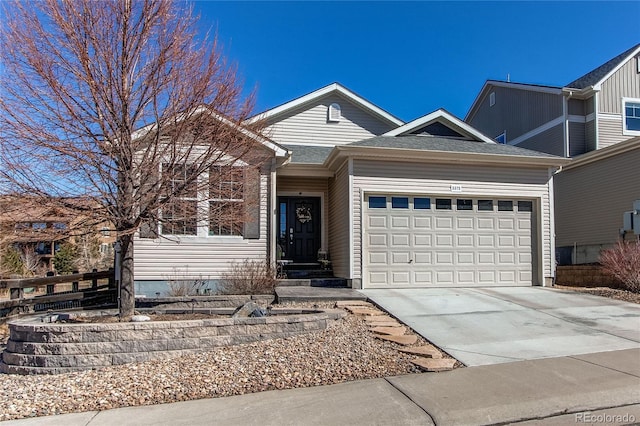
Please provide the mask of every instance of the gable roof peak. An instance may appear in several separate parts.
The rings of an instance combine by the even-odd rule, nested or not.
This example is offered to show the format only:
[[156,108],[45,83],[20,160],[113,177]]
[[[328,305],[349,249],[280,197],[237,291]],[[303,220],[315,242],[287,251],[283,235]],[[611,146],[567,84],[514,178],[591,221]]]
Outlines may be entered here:
[[634,46],[603,64],[585,74],[579,78],[569,83],[564,87],[578,89],[585,89],[589,87],[598,85],[616,71],[630,59],[640,54],[640,42]]
[[271,120],[294,109],[322,98],[332,93],[336,93],[373,115],[386,122],[395,126],[404,125],[403,121],[357,94],[344,86],[338,82],[334,82],[312,92],[306,94],[249,118],[246,122],[250,123],[262,119]]

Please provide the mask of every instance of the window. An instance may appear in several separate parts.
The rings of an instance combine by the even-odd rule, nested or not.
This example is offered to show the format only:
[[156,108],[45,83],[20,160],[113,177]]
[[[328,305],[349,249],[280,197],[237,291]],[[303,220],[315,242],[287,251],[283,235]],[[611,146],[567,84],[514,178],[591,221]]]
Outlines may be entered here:
[[386,208],[386,197],[382,196],[370,196],[369,199],[369,208]]
[[493,211],[493,200],[478,200],[478,211]]
[[495,92],[491,92],[489,97],[489,101],[490,107],[495,105],[495,101],[496,95],[495,97]]
[[506,131],[505,131],[493,139],[498,143],[503,144],[507,144]]
[[64,223],[60,222],[56,222],[54,223],[53,224],[53,228],[56,230],[63,230],[67,229],[67,225]]
[[102,236],[110,236],[111,232],[109,228],[107,227],[102,227],[100,232]]
[[414,197],[414,209],[431,209],[431,202],[430,198],[420,198],[416,197],[415,199]]
[[337,103],[333,103],[329,105],[328,110],[328,116],[327,121],[330,122],[339,122],[341,119],[341,108],[339,104]]
[[392,208],[397,209],[407,209],[409,208],[409,204],[408,197],[392,197]]
[[623,134],[628,135],[640,135],[640,99],[623,98]]
[[436,209],[443,210],[451,210],[452,208],[452,200],[450,199],[436,199]]
[[42,222],[35,222],[37,223],[32,223],[32,229],[37,230],[43,230],[47,228],[47,224]]
[[513,211],[513,201],[498,200],[498,211]]
[[197,235],[197,181],[193,178],[194,170],[193,165],[183,164],[173,165],[163,164],[162,173],[170,175],[170,183],[166,191],[172,194],[179,194],[179,197],[175,197],[172,202],[164,207],[162,211],[163,224],[162,225],[162,233],[168,235]]
[[521,212],[532,212],[533,207],[533,203],[530,201],[518,201],[518,211]]
[[458,211],[465,210],[472,210],[473,208],[473,204],[471,199],[458,199],[457,202],[457,209]]
[[209,176],[209,235],[242,236],[244,227],[244,171],[242,167],[224,166],[211,166]]

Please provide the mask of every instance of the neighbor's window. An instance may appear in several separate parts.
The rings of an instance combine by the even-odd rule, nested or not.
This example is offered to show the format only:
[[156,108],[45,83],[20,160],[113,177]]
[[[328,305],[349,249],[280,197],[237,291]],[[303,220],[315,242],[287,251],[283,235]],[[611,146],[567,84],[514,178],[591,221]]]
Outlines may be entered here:
[[189,164],[179,164],[175,165],[163,164],[162,169],[162,173],[170,177],[170,184],[166,191],[172,194],[178,194],[172,201],[162,209],[162,233],[166,235],[197,235],[197,181],[192,178],[195,170],[194,166]]
[[625,134],[640,135],[640,99],[623,98],[623,133]]
[[386,208],[386,197],[382,196],[370,196],[369,199],[369,208]]
[[443,210],[451,210],[452,208],[452,200],[450,199],[436,199],[436,209]]
[[212,166],[210,170],[209,179],[209,235],[242,236],[244,227],[244,169],[240,167],[228,166]]
[[506,131],[505,131],[493,139],[498,143],[503,144],[507,144]]

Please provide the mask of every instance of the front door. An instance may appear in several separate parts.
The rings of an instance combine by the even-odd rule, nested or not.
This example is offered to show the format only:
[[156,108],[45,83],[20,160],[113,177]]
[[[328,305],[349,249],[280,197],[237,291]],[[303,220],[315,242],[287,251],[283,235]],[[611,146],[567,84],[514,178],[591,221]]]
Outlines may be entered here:
[[317,254],[321,244],[321,236],[320,197],[279,197],[279,218],[278,243],[282,251],[282,259],[290,260],[296,263],[309,263],[317,261]]

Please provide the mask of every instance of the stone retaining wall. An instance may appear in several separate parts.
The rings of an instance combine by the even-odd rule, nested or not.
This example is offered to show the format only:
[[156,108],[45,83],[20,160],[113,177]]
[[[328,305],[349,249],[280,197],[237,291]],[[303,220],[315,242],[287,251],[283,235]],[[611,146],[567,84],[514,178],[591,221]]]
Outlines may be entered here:
[[325,329],[328,321],[344,315],[344,311],[314,313],[301,313],[289,315],[279,315],[257,318],[221,318],[197,320],[113,323],[48,324],[23,319],[9,323],[10,337],[0,363],[0,371],[6,373],[29,374],[54,374],[157,359],[161,359],[211,349],[216,347],[248,343],[264,339],[279,338]]
[[555,284],[568,286],[591,287],[603,287],[620,288],[622,283],[602,271],[600,265],[573,265],[571,266],[557,266],[556,271],[556,277]]

